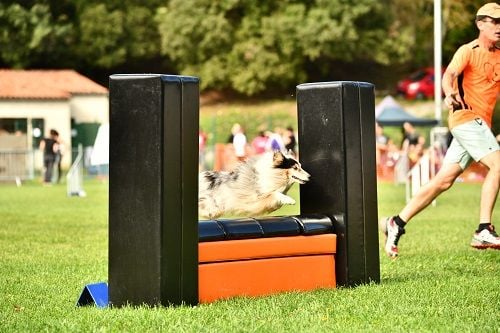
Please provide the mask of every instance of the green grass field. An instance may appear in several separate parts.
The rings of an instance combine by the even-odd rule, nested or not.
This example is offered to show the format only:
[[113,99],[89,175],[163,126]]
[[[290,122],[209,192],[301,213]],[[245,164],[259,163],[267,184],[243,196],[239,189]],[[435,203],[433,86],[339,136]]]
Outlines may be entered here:
[[[322,290],[306,293],[295,292],[255,299],[238,298],[194,307],[132,307],[101,310],[93,307],[74,307],[84,284],[107,280],[107,183],[93,180],[85,183],[86,198],[67,198],[63,184],[47,188],[35,183],[27,184],[19,188],[9,184],[0,185],[0,332],[323,332],[499,332],[500,286],[500,251],[489,250],[480,251],[469,248],[469,241],[477,220],[480,185],[459,183],[439,199],[436,207],[431,207],[411,223],[400,244],[401,257],[393,262],[381,254],[381,283],[334,290]],[[391,214],[403,205],[405,187],[379,183],[378,193],[379,215]],[[297,207],[278,212],[282,214],[297,213]],[[500,213],[498,207],[494,215],[497,219]],[[293,188],[293,195],[298,196],[297,188]]]

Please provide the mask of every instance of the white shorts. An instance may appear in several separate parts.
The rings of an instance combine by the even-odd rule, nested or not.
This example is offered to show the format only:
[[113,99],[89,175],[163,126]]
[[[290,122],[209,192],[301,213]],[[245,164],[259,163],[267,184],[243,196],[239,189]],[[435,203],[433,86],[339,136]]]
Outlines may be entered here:
[[484,157],[493,152],[499,150],[499,145],[491,130],[481,118],[476,118],[475,120],[456,126],[451,131],[453,139],[446,153],[443,163],[446,164],[451,164],[458,163],[463,171],[473,161],[471,160],[479,161]]

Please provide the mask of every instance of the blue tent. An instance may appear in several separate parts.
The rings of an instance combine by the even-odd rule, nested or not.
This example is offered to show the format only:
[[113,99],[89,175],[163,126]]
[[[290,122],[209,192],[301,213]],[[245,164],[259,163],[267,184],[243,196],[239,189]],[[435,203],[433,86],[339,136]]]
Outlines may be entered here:
[[405,111],[402,106],[397,103],[391,96],[386,96],[382,101],[376,108],[376,120],[380,125],[385,126],[402,126],[404,122],[408,122],[415,126],[433,126],[438,124],[438,121],[434,119],[424,118],[420,118],[413,115]]

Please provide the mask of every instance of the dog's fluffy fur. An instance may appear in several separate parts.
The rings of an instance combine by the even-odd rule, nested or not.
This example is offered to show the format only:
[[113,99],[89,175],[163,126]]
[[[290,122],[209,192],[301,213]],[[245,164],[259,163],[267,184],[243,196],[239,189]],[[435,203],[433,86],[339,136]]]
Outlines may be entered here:
[[207,171],[199,174],[199,199],[198,203],[199,217],[213,219],[224,215],[241,216],[256,216],[274,211],[286,204],[293,205],[296,201],[285,194],[294,182],[302,184],[308,181],[310,176],[292,156],[279,151],[265,153],[252,158],[245,162],[238,165],[234,171],[228,172],[221,172]]

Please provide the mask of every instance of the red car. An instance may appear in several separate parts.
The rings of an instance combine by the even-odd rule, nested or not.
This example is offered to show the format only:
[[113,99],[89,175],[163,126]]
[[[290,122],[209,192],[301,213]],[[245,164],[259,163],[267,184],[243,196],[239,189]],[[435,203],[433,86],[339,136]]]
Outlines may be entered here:
[[[434,68],[428,67],[420,70],[412,74],[408,77],[398,82],[397,87],[397,93],[403,96],[408,99],[423,99],[434,98]],[[444,70],[441,72],[444,73]]]

